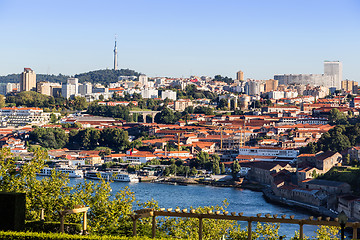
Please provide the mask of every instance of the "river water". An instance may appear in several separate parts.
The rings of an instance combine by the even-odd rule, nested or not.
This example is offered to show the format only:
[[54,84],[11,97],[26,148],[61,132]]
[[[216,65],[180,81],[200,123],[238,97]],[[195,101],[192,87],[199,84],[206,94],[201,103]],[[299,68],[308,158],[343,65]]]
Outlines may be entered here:
[[[180,209],[193,207],[222,205],[222,203],[226,198],[228,202],[227,212],[243,212],[245,216],[255,216],[260,212],[263,217],[266,213],[290,216],[294,215],[296,219],[301,219],[308,218],[310,214],[300,210],[287,208],[283,206],[270,203],[263,198],[262,193],[244,189],[229,188],[198,185],[191,185],[185,186],[154,183],[133,183],[113,182],[111,185],[113,194],[127,185],[134,193],[137,201],[141,202],[145,202],[152,199],[156,200],[161,208],[173,208],[180,207]],[[285,235],[288,237],[294,236],[295,232],[299,230],[299,226],[290,224],[281,224],[279,231],[281,235]],[[317,227],[304,225],[304,234],[307,236],[314,236]],[[85,180],[81,179],[71,179],[71,185]],[[241,224],[244,229],[248,226],[245,222]]]

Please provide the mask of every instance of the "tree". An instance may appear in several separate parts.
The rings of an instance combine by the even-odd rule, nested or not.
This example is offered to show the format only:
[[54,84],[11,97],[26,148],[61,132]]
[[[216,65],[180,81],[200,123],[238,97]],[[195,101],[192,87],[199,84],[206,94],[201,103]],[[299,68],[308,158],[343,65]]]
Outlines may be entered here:
[[190,175],[195,176],[196,176],[198,172],[196,168],[194,166],[191,170]]
[[234,180],[238,179],[237,178],[237,174],[240,172],[241,168],[240,164],[239,164],[238,160],[235,160],[232,165],[232,175]]
[[225,174],[226,172],[225,168],[225,164],[223,163],[221,163],[220,166],[221,170],[221,174]]
[[219,162],[215,160],[213,163],[212,168],[212,172],[217,175],[220,174],[220,169]]
[[331,109],[331,110],[328,118],[330,123],[333,124],[346,124],[347,122],[347,117],[345,113],[341,112],[336,108],[335,108]]
[[5,106],[5,99],[3,95],[0,95],[0,108],[6,107]]
[[155,118],[155,122],[157,123],[161,123],[168,124],[174,123],[178,120],[175,117],[174,112],[167,108],[164,108],[160,113],[156,114]]

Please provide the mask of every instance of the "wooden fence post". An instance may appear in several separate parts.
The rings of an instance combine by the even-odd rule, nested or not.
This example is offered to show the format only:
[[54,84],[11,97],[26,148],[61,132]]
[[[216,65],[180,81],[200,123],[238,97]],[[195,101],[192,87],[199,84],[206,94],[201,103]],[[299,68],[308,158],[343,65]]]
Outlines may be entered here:
[[251,240],[252,238],[252,223],[250,219],[248,222],[248,240]]
[[42,221],[46,220],[44,218],[44,210],[45,209],[41,208],[40,216],[40,220]]
[[352,239],[358,239],[357,236],[357,232],[358,228],[357,223],[354,223],[353,226],[353,235]]
[[85,212],[87,211],[83,212],[83,235],[86,235],[87,233],[87,212]]
[[199,230],[198,234],[199,236],[199,240],[202,240],[202,237],[203,233],[202,235],[203,227],[202,217],[199,217],[199,229],[197,230]]
[[304,224],[300,223],[300,229],[299,236],[300,240],[303,240],[304,236],[303,235],[303,225]]
[[134,215],[133,220],[133,236],[136,236],[137,234],[137,219]]

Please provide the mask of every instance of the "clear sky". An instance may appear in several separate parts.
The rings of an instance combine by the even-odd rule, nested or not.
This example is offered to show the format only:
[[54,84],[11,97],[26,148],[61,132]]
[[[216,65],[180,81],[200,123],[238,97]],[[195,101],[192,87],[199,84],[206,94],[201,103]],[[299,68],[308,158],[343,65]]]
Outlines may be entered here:
[[72,0],[34,0],[30,1],[8,0],[0,0],[0,75],[19,73],[26,67],[32,68],[36,73],[65,74],[69,75],[98,69],[113,68],[114,35],[118,34],[118,50],[119,68],[129,68],[153,76],[176,76],[203,75],[212,76],[219,74],[235,78],[235,71],[242,70],[246,78],[265,79],[272,78],[274,74],[293,73],[323,73],[323,60],[339,60],[343,62],[343,78],[360,81],[359,61],[360,53],[360,0],[161,0],[116,0],[112,1]]

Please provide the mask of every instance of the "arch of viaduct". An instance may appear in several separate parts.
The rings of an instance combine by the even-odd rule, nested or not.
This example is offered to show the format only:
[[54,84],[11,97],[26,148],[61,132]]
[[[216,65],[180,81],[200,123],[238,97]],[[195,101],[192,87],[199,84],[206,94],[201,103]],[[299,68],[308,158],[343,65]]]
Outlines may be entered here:
[[146,123],[146,117],[149,116],[151,117],[152,121],[151,123],[154,123],[154,119],[156,114],[160,112],[161,111],[130,111],[130,115],[133,116],[134,113],[137,114],[141,115],[143,119],[143,122]]

